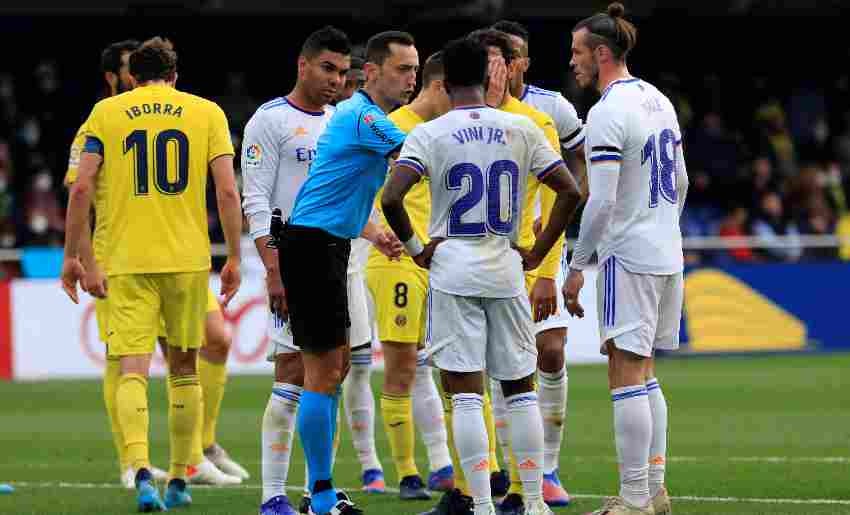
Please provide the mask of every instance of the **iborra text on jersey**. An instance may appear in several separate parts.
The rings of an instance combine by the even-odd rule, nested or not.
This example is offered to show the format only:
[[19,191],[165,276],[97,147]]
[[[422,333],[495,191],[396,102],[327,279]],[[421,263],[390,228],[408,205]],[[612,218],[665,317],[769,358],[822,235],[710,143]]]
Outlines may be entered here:
[[[485,141],[484,131],[485,127],[479,126],[475,127],[468,127],[452,133],[452,136],[461,144],[473,141]],[[506,145],[507,143],[503,137],[505,133],[500,129],[492,127],[487,127],[486,144],[497,144]]]
[[181,118],[183,113],[183,107],[179,105],[173,105],[169,103],[162,104],[160,103],[145,103],[138,105],[134,105],[125,110],[125,112],[130,120],[143,115],[155,114],[171,116]]

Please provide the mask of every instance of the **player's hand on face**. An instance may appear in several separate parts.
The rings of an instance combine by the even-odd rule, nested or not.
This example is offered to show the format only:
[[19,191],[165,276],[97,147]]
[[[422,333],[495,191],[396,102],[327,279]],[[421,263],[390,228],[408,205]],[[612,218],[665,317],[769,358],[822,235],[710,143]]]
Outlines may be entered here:
[[522,261],[523,270],[528,271],[536,269],[540,265],[542,261],[544,256],[537,256],[530,250],[516,245],[512,245],[512,248],[520,254]]
[[536,280],[529,297],[535,322],[539,322],[546,319],[557,312],[557,288],[555,280],[541,277]]
[[563,292],[566,309],[572,315],[582,319],[584,315],[584,309],[578,301],[578,296],[584,284],[584,278],[582,270],[570,269],[568,276],[563,287]]
[[422,252],[416,256],[411,257],[420,268],[429,269],[435,251],[437,246],[445,240],[442,238],[436,238],[429,241],[424,247]]
[[240,265],[238,261],[230,258],[228,258],[223,267],[220,274],[221,284],[220,295],[223,295],[222,304],[225,308],[238,291],[241,283],[241,278]]
[[106,276],[98,266],[94,266],[93,268],[87,269],[84,277],[82,280],[82,289],[97,298],[106,298],[107,294],[107,280]]
[[281,276],[278,271],[274,271],[266,274],[266,283],[269,299],[269,305],[271,312],[277,316],[281,321],[288,321],[288,306],[285,295],[285,291],[282,282]]
[[542,218],[538,217],[539,218],[536,218],[533,224],[533,233],[536,239],[539,235],[542,231],[543,228],[542,223]]
[[398,260],[404,251],[404,246],[392,231],[384,231],[379,233],[373,244],[381,253],[393,260]]
[[504,102],[506,92],[508,72],[504,57],[491,57],[489,61],[488,74],[489,78],[485,101],[488,106],[495,107],[501,106]]
[[85,269],[77,257],[66,257],[63,262],[61,277],[62,288],[69,297],[75,304],[79,304],[77,288],[77,283],[82,281],[85,275]]

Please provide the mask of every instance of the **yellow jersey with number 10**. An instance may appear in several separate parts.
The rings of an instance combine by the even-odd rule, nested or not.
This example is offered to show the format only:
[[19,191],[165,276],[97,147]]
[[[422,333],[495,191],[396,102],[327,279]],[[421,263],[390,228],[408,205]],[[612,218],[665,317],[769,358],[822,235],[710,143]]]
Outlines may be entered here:
[[226,116],[215,103],[160,83],[143,86],[97,103],[85,124],[87,131],[84,152],[98,152],[104,157],[97,180],[105,181],[106,201],[106,219],[108,253],[104,265],[108,275],[187,272],[207,270],[211,267],[206,204],[206,188],[209,163],[217,157],[234,154]]

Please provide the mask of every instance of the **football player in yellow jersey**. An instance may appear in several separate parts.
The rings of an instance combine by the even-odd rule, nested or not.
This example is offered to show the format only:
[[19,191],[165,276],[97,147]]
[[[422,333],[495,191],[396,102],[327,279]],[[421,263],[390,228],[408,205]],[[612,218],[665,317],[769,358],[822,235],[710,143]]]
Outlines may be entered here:
[[[396,260],[391,260],[373,248],[369,256],[366,269],[367,284],[374,300],[375,316],[384,355],[385,367],[384,383],[380,403],[385,431],[388,437],[400,485],[400,497],[405,500],[430,499],[426,490],[443,491],[453,488],[453,475],[442,411],[440,396],[433,378],[431,367],[418,357],[417,351],[423,344],[428,277],[427,271],[418,267],[408,255]],[[388,118],[407,134],[417,125],[438,117],[450,110],[450,102],[442,84],[443,74],[441,54],[430,55],[423,66],[421,91],[411,103],[392,112]],[[415,231],[426,242],[430,216],[430,192],[424,180],[412,188],[405,200]],[[430,472],[427,485],[423,482],[415,463],[414,420],[420,431],[429,456]],[[380,211],[380,191],[376,198],[376,208]],[[386,226],[386,221],[381,213],[381,223]]]
[[[209,294],[204,346],[199,353],[199,372],[204,400],[204,419],[196,436],[197,443],[190,469],[190,482],[209,484],[235,484],[248,475],[243,468],[231,460],[215,442],[215,429],[226,379],[225,366],[230,344],[230,336],[224,325],[224,319],[214,293],[210,290]],[[85,230],[79,255],[86,271],[81,287],[95,296],[95,316],[100,340],[106,344],[108,309],[108,300],[105,296],[105,273],[99,265],[104,259],[106,231],[106,216],[95,217],[95,230],[91,239]],[[124,448],[115,405],[115,394],[120,376],[118,357],[109,357],[107,352],[103,381],[103,395],[114,443],[119,461],[120,482],[128,489],[133,489],[135,473],[124,457]],[[105,82],[105,98],[131,90],[133,86],[128,63],[130,53],[141,45],[137,40],[128,40],[110,44],[101,54],[101,66]],[[69,189],[77,177],[77,168],[86,137],[86,126],[82,125],[77,132],[71,146],[68,167],[64,182]],[[96,186],[93,205],[95,212],[105,213],[105,181],[99,180]],[[167,480],[167,472],[152,466],[151,471],[156,480]],[[210,455],[213,460],[205,459],[205,454]],[[166,343],[161,341],[164,353]],[[222,473],[219,467],[230,472]]]
[[[223,304],[229,303],[240,285],[239,259],[242,217],[232,164],[233,150],[225,114],[213,102],[175,90],[178,57],[168,41],[154,37],[132,53],[128,62],[136,90],[102,100],[96,104],[86,123],[86,141],[69,198],[62,283],[74,302],[78,302],[76,285],[86,273],[77,255],[88,223],[89,210],[97,176],[101,175],[106,191],[106,243],[110,251],[102,264],[108,277],[109,315],[107,337],[109,355],[119,357],[121,375],[116,393],[117,413],[128,461],[135,471],[139,511],[154,511],[191,504],[186,482],[195,430],[200,422],[201,394],[197,370],[197,350],[203,343],[207,304],[210,252],[205,203],[207,173],[211,168],[229,256],[221,272]],[[163,503],[150,472],[148,445],[147,377],[161,316],[164,320],[169,346],[169,426],[171,450],[170,479]]]

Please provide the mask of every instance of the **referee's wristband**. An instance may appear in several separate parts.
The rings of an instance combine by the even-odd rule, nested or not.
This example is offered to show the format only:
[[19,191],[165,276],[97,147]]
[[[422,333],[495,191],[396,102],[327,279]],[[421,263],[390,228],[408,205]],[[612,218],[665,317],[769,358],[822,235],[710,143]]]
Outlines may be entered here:
[[422,253],[424,249],[424,246],[419,238],[414,233],[413,236],[405,242],[403,244],[408,254],[412,257],[414,257]]

